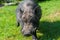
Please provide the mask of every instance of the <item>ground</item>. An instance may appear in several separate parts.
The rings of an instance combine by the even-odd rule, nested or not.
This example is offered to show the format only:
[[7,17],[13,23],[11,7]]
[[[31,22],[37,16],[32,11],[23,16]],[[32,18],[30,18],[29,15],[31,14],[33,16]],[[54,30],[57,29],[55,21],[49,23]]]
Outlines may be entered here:
[[[37,29],[37,35],[40,40],[60,40],[60,1],[58,0],[53,0],[49,1],[39,2],[39,5],[41,5],[42,13],[42,17],[40,21],[40,26],[38,31]],[[17,27],[16,24],[16,15],[15,11],[17,6],[3,6],[5,7],[0,7],[0,40],[32,40],[32,39],[31,35],[30,37],[24,37],[21,32],[20,29],[22,27]]]

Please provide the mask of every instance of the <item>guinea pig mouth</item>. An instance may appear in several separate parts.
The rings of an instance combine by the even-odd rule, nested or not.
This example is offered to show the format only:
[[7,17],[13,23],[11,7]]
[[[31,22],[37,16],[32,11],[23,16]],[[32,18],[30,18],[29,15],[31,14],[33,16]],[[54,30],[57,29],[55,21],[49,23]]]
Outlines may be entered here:
[[32,35],[30,34],[22,34],[27,37]]

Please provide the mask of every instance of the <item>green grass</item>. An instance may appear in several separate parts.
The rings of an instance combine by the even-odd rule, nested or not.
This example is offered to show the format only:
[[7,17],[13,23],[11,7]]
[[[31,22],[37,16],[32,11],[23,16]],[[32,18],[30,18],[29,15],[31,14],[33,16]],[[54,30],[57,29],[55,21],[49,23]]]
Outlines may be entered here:
[[[42,17],[40,21],[40,24],[39,31],[37,31],[37,35],[40,40],[60,40],[60,1],[59,0],[55,1],[57,0],[53,1],[55,0],[51,1],[53,0],[49,1],[40,2],[39,5],[41,5],[42,13]],[[21,32],[20,29],[20,27],[16,27],[16,15],[15,11],[17,6],[3,6],[5,7],[1,7],[0,10],[0,40],[32,40],[32,39],[31,35],[30,37],[24,37]]]

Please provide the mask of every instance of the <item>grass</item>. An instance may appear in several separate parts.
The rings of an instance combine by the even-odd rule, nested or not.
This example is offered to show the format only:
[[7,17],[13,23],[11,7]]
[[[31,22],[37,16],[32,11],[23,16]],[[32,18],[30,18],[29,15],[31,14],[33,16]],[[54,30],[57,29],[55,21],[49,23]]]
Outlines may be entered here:
[[[42,17],[40,21],[40,24],[39,31],[37,31],[37,35],[40,40],[60,40],[60,1],[58,0],[57,1],[55,0],[56,1],[52,0],[51,1],[47,1],[41,2],[38,4],[41,5],[42,13]],[[0,40],[32,40],[32,39],[31,35],[30,37],[24,37],[21,32],[20,29],[20,27],[17,28],[16,25],[16,16],[15,11],[17,6],[3,6],[5,7],[1,7],[0,10]]]

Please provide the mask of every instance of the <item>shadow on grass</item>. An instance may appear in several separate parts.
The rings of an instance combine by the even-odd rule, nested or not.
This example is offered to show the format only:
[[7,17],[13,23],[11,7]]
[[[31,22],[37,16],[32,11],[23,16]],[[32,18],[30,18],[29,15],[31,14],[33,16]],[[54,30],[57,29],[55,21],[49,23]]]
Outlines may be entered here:
[[35,1],[39,3],[40,2],[50,1],[52,0],[37,0]]
[[40,21],[40,26],[39,31],[44,34],[42,37],[39,37],[40,40],[57,40],[60,36],[60,21],[53,22],[49,22],[43,21],[41,23]]
[[49,0],[37,0],[42,2],[47,1],[51,1]]
[[5,6],[2,4],[0,4],[0,7]]

